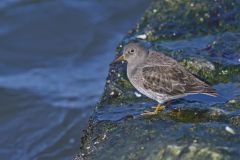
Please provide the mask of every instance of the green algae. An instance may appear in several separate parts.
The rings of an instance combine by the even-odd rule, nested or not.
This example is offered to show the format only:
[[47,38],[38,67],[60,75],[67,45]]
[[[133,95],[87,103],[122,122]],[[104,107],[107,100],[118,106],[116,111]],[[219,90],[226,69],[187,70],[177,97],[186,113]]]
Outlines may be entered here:
[[234,99],[229,100],[228,102],[223,105],[229,109],[230,109],[230,108],[234,110],[239,110],[240,108],[240,96],[239,96]]
[[124,79],[120,79],[117,83],[123,88],[127,90],[130,90],[134,89],[133,85],[131,84],[129,80]]
[[230,118],[230,123],[233,125],[240,126],[240,116],[238,115],[236,116],[234,116]]
[[193,37],[204,35],[208,35],[217,33],[221,32],[230,31],[234,32],[239,30],[240,15],[238,11],[240,8],[239,1],[211,1],[189,0],[165,0],[161,1],[155,1],[145,13],[139,26],[137,31],[144,31],[148,35],[147,38],[148,41],[152,41],[182,39],[187,39]]
[[[236,65],[231,65],[225,66],[217,64],[212,64],[214,67],[212,70],[210,65],[210,67],[197,67],[199,66],[197,65],[202,63],[194,63],[194,59],[193,61],[190,59],[185,59],[181,62],[180,62],[184,67],[192,73],[203,79],[208,82],[212,84],[224,83],[228,83],[228,82],[240,80],[239,78],[237,79],[233,79],[239,75],[240,77],[240,66]],[[202,66],[204,65],[200,65]]]

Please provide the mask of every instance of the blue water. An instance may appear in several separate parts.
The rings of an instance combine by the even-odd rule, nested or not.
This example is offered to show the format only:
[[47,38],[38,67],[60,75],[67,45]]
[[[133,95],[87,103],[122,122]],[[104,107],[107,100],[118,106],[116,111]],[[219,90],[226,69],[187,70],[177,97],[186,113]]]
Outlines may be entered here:
[[95,0],[86,1],[76,0],[53,0],[49,1],[45,0],[40,1],[28,0],[0,0],[0,7],[0,115],[0,159],[16,160],[63,159],[71,159],[79,149],[82,130],[87,125],[87,121],[93,110],[94,105],[98,100],[103,90],[108,70],[108,65],[114,57],[115,48],[129,29],[133,28],[150,2],[150,0],[124,0],[120,1],[106,0],[99,1]]

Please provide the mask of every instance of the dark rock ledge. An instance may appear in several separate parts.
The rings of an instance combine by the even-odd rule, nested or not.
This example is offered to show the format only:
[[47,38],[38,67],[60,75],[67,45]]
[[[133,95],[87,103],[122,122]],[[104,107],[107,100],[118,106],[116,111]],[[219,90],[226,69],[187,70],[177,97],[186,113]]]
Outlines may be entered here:
[[151,106],[156,105],[156,102],[138,93],[129,82],[126,76],[126,64],[119,63],[111,65],[106,83],[105,89],[100,101],[97,105],[95,111],[90,120],[84,135],[81,139],[81,145],[79,154],[75,158],[76,160],[85,159],[112,160],[139,159],[149,160],[162,159],[211,159],[215,160],[224,159],[239,159],[240,155],[240,1],[234,0],[155,0],[144,14],[139,24],[130,32],[126,36],[116,49],[117,55],[121,54],[122,47],[130,41],[138,41],[146,46],[162,52],[176,59],[191,72],[215,87],[220,97],[215,98],[197,95],[184,98],[173,101],[169,107],[163,112],[155,116],[142,117],[138,116],[145,110],[151,110]]

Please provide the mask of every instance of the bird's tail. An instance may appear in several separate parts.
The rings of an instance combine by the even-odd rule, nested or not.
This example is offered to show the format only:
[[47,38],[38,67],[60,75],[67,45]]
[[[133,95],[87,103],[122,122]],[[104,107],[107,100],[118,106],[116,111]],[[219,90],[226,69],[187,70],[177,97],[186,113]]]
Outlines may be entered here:
[[216,97],[219,95],[217,94],[215,89],[208,85],[207,84],[202,93],[203,94],[211,96]]
[[201,93],[203,94],[215,97],[219,96],[218,95],[218,94],[214,92],[203,92],[205,93]]

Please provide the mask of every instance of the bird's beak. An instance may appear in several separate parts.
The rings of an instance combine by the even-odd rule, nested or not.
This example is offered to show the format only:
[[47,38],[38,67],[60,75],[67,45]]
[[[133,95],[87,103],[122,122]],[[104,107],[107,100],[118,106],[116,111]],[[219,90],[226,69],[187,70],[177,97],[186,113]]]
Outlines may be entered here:
[[114,63],[120,61],[124,61],[124,56],[122,55],[120,56],[115,60],[114,59]]

